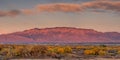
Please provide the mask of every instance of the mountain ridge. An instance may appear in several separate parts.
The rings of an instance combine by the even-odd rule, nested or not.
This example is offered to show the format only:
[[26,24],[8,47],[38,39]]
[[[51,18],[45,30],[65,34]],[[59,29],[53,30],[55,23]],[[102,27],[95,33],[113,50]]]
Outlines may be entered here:
[[101,32],[91,29],[76,28],[72,27],[54,27],[52,28],[41,28],[43,29],[35,28],[31,29],[22,31],[20,32],[15,32],[13,33],[0,35],[0,42],[13,42],[15,43],[20,42],[24,42],[28,43],[31,42],[35,43],[33,42],[42,43],[42,42],[49,43],[47,42],[54,43],[54,42],[61,43],[76,43],[81,42],[79,43],[90,42],[120,42],[120,33],[116,32]]

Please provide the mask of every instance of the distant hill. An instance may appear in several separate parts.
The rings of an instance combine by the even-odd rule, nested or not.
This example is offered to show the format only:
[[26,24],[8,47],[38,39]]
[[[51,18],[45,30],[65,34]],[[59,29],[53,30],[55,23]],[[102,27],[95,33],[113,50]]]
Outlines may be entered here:
[[120,42],[120,33],[116,32],[106,32],[102,33],[104,32],[99,32],[92,29],[75,28],[69,27],[55,27],[53,28],[46,28],[42,29],[36,28],[28,30],[23,31],[21,32],[17,32],[8,34],[0,35],[0,42],[3,43],[9,43],[7,42],[12,43],[78,43],[93,42],[118,42],[116,43]]

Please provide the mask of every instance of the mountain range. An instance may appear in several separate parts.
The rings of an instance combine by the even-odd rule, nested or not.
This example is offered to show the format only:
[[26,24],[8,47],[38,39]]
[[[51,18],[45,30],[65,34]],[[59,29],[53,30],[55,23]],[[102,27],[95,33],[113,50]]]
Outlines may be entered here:
[[0,35],[0,43],[78,43],[93,42],[120,42],[120,33],[116,32],[99,32],[92,29],[75,28],[72,27],[55,27],[51,28],[41,28],[43,29],[36,28],[22,31],[18,32],[11,33],[7,34],[4,34]]

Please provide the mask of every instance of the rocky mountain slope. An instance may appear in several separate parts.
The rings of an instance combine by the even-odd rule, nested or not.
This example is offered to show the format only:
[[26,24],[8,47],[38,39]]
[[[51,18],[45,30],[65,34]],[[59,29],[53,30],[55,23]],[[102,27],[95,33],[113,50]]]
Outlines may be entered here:
[[55,27],[53,28],[46,28],[42,29],[36,28],[28,30],[23,31],[21,32],[17,32],[8,34],[0,35],[0,42],[3,43],[11,42],[14,43],[12,42],[16,43],[20,42],[23,43],[21,42],[28,43],[36,42],[39,43],[44,43],[42,42],[47,43],[76,43],[91,42],[120,42],[120,33],[116,32],[106,32],[102,33],[104,32],[99,32],[92,29],[75,28],[69,27]]

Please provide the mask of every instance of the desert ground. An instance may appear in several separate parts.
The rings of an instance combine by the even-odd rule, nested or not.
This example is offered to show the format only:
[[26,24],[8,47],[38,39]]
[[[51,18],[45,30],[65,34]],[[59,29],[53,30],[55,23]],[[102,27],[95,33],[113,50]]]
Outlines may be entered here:
[[82,59],[10,59],[13,60],[120,60],[120,59],[110,58],[100,58],[88,59],[84,59],[80,58]]

